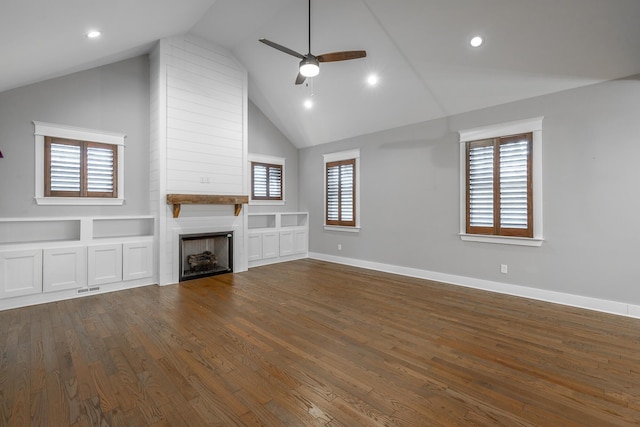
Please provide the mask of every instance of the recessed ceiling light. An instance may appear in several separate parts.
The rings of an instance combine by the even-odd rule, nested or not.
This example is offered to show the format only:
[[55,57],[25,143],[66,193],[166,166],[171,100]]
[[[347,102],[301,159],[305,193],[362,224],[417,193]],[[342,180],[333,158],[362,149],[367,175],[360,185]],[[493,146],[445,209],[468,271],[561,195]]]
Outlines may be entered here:
[[313,101],[310,99],[306,99],[304,102],[304,107],[307,109],[311,109],[313,106]]
[[379,80],[378,76],[374,74],[370,74],[367,79],[367,83],[371,86],[374,86],[378,84]]
[[478,47],[482,45],[484,41],[482,37],[477,35],[473,37],[472,37],[470,41],[470,45],[473,47]]
[[91,38],[91,39],[99,37],[101,34],[101,32],[99,31],[95,30],[87,33],[86,36],[87,38]]

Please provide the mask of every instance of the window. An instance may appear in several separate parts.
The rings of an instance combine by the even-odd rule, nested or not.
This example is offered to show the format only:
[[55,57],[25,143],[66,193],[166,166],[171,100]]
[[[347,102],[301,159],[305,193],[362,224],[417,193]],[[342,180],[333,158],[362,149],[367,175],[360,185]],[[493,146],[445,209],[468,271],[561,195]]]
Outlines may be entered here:
[[249,203],[253,205],[285,205],[285,158],[265,155],[248,154],[249,166],[249,182],[251,186],[249,193],[250,197]]
[[542,227],[542,118],[526,120],[460,131],[461,150],[460,154],[461,188],[461,201],[460,234],[461,240],[533,246],[540,246],[543,240]]
[[255,162],[251,162],[251,176],[252,200],[283,200],[283,174],[282,165],[278,164],[272,164]]
[[466,142],[466,217],[466,232],[470,234],[485,234],[503,236],[533,237],[533,227],[531,219],[532,208],[531,179],[531,155],[532,133],[477,141]]
[[38,205],[122,205],[124,201],[124,140],[127,136],[122,134],[40,122],[35,122],[35,199]]
[[45,141],[45,197],[117,197],[117,154],[116,147],[112,145],[85,141],[57,138],[46,136]]
[[331,229],[331,227],[346,227],[357,231],[359,214],[359,150],[351,150],[351,151],[329,154],[324,156],[325,170],[325,228]]
[[355,226],[355,158],[349,160],[339,161],[326,163],[326,190],[327,195],[326,199],[327,225],[350,226]]

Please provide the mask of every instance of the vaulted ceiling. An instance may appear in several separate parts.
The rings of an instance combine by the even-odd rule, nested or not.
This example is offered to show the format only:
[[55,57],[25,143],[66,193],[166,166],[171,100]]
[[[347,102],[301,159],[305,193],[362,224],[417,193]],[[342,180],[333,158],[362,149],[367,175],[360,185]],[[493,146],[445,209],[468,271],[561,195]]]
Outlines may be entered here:
[[[107,3],[94,0],[4,0],[0,6],[0,91],[146,53],[159,38],[189,32],[229,49],[249,73],[249,97],[298,148],[314,145],[608,80],[640,74],[640,0],[312,0],[311,45],[314,54],[359,49],[368,51],[365,59],[321,64],[320,75],[299,86],[294,85],[299,60],[258,42],[263,37],[302,53],[307,53],[307,0],[111,0]],[[468,41],[475,33],[483,36],[486,44],[476,49]],[[91,28],[101,29],[103,36],[95,41],[83,36]],[[379,83],[373,88],[365,82],[370,72],[378,75]],[[315,103],[310,110],[302,106],[307,97]]]

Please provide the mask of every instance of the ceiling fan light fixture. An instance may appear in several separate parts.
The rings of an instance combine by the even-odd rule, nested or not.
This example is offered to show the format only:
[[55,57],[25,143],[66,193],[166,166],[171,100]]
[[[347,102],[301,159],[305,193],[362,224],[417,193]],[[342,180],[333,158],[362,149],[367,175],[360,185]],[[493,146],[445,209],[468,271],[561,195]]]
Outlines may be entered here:
[[313,57],[305,57],[300,63],[299,71],[302,76],[307,77],[316,77],[319,73],[319,63],[317,59]]
[[482,36],[476,35],[477,36],[472,37],[470,41],[470,45],[475,48],[480,47],[484,42],[484,40]]

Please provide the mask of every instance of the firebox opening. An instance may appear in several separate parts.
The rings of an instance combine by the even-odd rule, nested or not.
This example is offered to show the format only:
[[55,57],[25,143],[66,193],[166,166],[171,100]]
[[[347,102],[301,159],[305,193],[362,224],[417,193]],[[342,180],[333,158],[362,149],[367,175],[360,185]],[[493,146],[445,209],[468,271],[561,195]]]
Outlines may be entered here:
[[180,263],[180,274],[179,281],[184,281],[226,273],[233,272],[233,231],[227,232],[179,235],[180,245],[179,249]]

